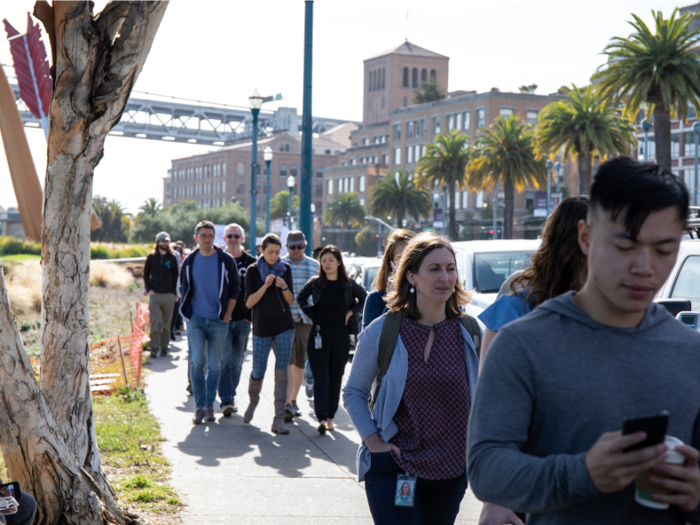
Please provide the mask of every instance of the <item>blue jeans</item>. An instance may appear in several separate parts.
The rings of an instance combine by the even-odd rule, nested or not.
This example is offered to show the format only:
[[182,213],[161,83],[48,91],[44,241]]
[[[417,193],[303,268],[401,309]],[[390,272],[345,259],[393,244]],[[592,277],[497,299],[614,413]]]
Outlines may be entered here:
[[459,512],[459,507],[467,488],[466,467],[464,473],[456,478],[444,480],[428,480],[421,478],[417,479],[414,507],[394,506],[397,476],[405,472],[395,462],[390,452],[371,454],[371,467],[365,477],[365,487],[369,505],[375,524],[380,525],[453,525]]
[[[190,366],[190,378],[196,407],[201,408],[213,406],[216,397],[221,368],[221,355],[229,325],[218,319],[205,319],[197,316],[193,316],[187,324],[187,331]],[[205,342],[206,344],[206,364],[207,368],[206,377],[204,372],[205,360]]]
[[19,501],[19,508],[17,513],[13,515],[0,516],[0,523],[5,523],[8,525],[32,525],[36,514],[37,506],[36,502],[31,495],[22,491],[20,500]]
[[253,369],[250,377],[257,382],[263,380],[267,366],[268,359],[273,340],[275,341],[276,349],[276,355],[275,370],[286,370],[288,369],[295,330],[291,329],[273,337],[265,337],[253,336]]
[[244,320],[231,321],[228,326],[227,334],[222,353],[222,364],[218,390],[222,405],[225,403],[231,403],[236,394],[236,390],[240,380],[242,366],[249,336],[251,329],[251,323],[243,319]]
[[307,358],[305,369],[305,377],[307,384],[313,384],[314,380],[312,373],[310,364],[308,359]]

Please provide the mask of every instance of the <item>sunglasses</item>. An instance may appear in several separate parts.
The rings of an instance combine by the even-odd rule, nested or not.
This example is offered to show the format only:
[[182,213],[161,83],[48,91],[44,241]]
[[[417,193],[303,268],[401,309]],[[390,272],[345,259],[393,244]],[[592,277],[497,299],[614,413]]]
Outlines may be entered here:
[[304,250],[306,246],[304,245],[291,245],[293,246],[288,246],[288,249],[291,250]]
[[230,239],[234,238],[236,239],[240,239],[242,236],[238,234],[230,234],[225,236],[227,237],[225,238]]

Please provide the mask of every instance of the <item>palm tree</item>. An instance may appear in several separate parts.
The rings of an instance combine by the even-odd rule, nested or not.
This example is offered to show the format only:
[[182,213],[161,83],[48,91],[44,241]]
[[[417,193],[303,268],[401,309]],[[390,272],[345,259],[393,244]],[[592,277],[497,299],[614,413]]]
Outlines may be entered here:
[[398,172],[391,171],[373,186],[370,199],[370,204],[373,212],[384,219],[389,213],[393,216],[395,224],[401,229],[404,217],[408,214],[412,218],[428,217],[432,209],[432,200],[430,195],[426,190],[417,188],[413,180],[413,174],[400,169]]
[[348,235],[351,233],[348,228],[356,228],[363,224],[365,220],[366,212],[365,207],[361,205],[357,194],[353,192],[347,193],[339,193],[335,195],[335,200],[327,204],[324,215],[324,221],[326,225],[339,224],[342,229],[348,230]]
[[[284,190],[277,193],[270,201],[270,219],[273,220],[287,217],[289,205],[289,190]],[[296,195],[292,195],[292,208],[299,208],[299,197]]]
[[418,162],[415,183],[420,188],[430,188],[437,186],[441,188],[446,184],[450,196],[449,209],[449,237],[457,239],[457,227],[455,219],[455,189],[467,189],[467,178],[465,170],[471,155],[471,149],[467,145],[468,138],[455,131],[448,135],[438,135],[434,143],[427,145],[426,152]]
[[636,30],[628,38],[614,37],[604,51],[608,56],[608,62],[592,77],[600,81],[598,86],[601,96],[625,101],[625,115],[635,119],[643,102],[647,111],[653,111],[657,164],[669,170],[671,166],[671,113],[676,114],[682,120],[686,120],[690,105],[694,106],[696,114],[700,114],[700,64],[698,38],[700,34],[700,27],[690,28],[691,23],[697,15],[685,14],[677,18],[678,10],[674,9],[669,19],[664,19],[661,12],[652,11],[655,22],[655,35],[638,16],[632,15],[635,21],[629,24]]
[[590,85],[583,92],[574,85],[572,90],[568,91],[569,99],[551,103],[540,113],[535,131],[540,155],[545,156],[564,147],[564,155],[571,155],[578,160],[579,182],[579,194],[590,194],[592,163],[595,156],[603,158],[610,154],[629,155],[636,142],[634,125],[628,120],[618,115],[618,111],[616,105],[597,96]]
[[159,202],[156,198],[149,198],[143,203],[139,209],[140,213],[142,213],[151,216],[149,217],[153,217],[163,208]]
[[508,117],[502,116],[497,118],[489,128],[482,129],[477,137],[472,158],[467,168],[470,186],[480,190],[491,190],[498,182],[504,189],[505,201],[504,238],[511,239],[513,232],[514,192],[516,187],[522,192],[526,186],[539,187],[539,184],[546,180],[546,171],[544,159],[538,157],[535,150],[534,134],[530,126],[520,123],[516,115],[512,114]]

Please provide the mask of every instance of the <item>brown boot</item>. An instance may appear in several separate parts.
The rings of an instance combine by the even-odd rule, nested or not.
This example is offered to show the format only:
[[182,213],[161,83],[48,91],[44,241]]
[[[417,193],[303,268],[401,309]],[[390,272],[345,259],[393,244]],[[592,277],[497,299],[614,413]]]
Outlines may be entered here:
[[258,381],[254,380],[251,375],[249,382],[249,386],[248,391],[250,400],[249,405],[244,415],[243,423],[249,423],[253,418],[254,413],[257,406],[259,404],[261,388],[262,388],[263,380]]
[[288,369],[280,370],[275,369],[275,386],[274,393],[275,415],[272,425],[271,431],[274,433],[283,434],[289,434],[289,431],[286,427],[284,420],[286,401],[286,395],[288,383]]

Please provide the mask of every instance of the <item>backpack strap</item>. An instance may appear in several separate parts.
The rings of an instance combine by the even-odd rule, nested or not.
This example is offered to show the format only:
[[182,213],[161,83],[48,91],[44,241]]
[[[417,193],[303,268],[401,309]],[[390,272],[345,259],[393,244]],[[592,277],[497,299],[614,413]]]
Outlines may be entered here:
[[397,312],[390,312],[386,314],[379,341],[378,366],[378,373],[376,379],[374,393],[370,401],[370,411],[372,411],[377,398],[382,381],[388,370],[398,338],[402,321],[402,314]]
[[477,357],[480,357],[481,339],[481,330],[477,320],[475,318],[465,314],[460,317],[461,323],[467,331],[471,336],[474,344]]

